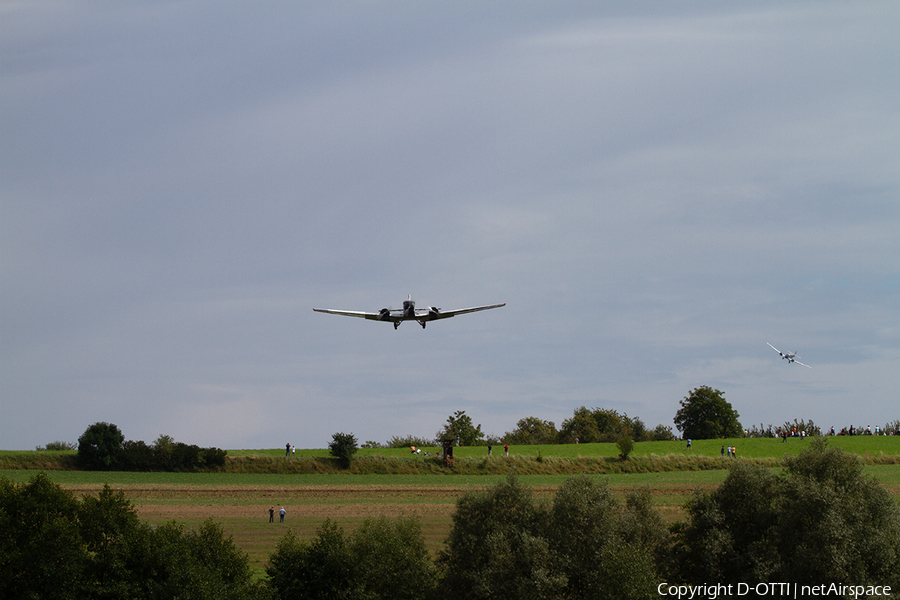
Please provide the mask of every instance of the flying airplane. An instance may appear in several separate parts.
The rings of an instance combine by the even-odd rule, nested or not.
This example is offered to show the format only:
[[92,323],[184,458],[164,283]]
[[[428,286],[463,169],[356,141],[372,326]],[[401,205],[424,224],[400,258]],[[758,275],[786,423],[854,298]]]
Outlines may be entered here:
[[771,348],[777,352],[783,359],[787,359],[791,363],[795,363],[803,366],[809,368],[813,368],[796,359],[796,353],[783,353],[773,346],[771,344],[767,343]]
[[408,294],[408,299],[404,301],[402,309],[394,309],[384,308],[376,313],[313,308],[317,312],[357,317],[373,320],[392,322],[396,330],[403,321],[417,321],[424,329],[427,322],[440,319],[448,318],[459,315],[506,306],[506,303],[451,310],[445,311],[433,306],[426,309],[415,309],[415,303]]

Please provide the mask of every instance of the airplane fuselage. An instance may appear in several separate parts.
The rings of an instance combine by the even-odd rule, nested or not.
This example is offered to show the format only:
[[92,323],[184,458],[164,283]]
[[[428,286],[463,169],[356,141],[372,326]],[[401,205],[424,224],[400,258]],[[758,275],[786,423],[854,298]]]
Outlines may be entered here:
[[440,319],[444,319],[459,315],[502,307],[506,303],[443,311],[445,310],[430,305],[427,309],[415,309],[415,303],[408,294],[408,299],[402,303],[403,309],[394,309],[384,308],[376,313],[372,313],[360,311],[350,311],[331,309],[322,309],[314,308],[313,311],[326,313],[357,317],[373,320],[392,322],[395,329],[404,321],[413,320],[417,322],[424,328],[427,322]]

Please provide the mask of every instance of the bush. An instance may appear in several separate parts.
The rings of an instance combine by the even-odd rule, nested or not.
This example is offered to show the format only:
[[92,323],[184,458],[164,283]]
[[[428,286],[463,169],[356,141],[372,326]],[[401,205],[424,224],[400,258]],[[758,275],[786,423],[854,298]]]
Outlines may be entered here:
[[343,468],[349,468],[352,462],[353,456],[358,451],[357,440],[353,434],[335,433],[332,441],[329,445],[330,454],[338,459]]
[[616,443],[617,446],[620,452],[620,458],[626,460],[633,449],[634,445],[633,439],[629,436],[622,436]]
[[386,448],[410,448],[411,446],[420,447],[432,446],[436,445],[434,440],[409,435],[401,437],[395,436],[386,442]]
[[46,447],[38,446],[34,449],[37,451],[70,451],[77,450],[77,444],[72,442],[59,441],[55,441],[47,444]]

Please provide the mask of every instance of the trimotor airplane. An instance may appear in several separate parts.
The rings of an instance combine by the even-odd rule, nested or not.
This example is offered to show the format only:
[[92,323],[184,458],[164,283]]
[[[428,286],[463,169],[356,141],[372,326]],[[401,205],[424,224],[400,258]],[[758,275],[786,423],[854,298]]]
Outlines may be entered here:
[[803,366],[808,368],[812,368],[812,367],[801,362],[797,359],[796,353],[783,353],[773,346],[767,342],[767,346],[768,345],[780,355],[782,359],[787,359],[789,363],[795,363]]
[[392,322],[396,331],[402,321],[417,321],[424,329],[427,322],[440,319],[448,318],[458,315],[506,306],[505,303],[445,311],[433,306],[426,309],[415,309],[415,303],[409,294],[408,300],[404,301],[402,309],[394,309],[384,308],[376,313],[313,308],[317,312],[357,317],[373,320]]

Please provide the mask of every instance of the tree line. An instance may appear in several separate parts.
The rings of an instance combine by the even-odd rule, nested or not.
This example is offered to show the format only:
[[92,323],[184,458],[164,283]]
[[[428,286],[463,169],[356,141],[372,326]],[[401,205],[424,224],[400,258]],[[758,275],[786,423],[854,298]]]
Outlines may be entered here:
[[89,426],[79,438],[77,447],[80,466],[86,470],[113,470],[146,472],[157,471],[186,472],[218,467],[225,464],[227,451],[212,447],[206,448],[174,441],[170,436],[160,435],[154,443],[149,445],[143,441],[126,440],[120,429],[114,423],[98,422]]
[[370,518],[350,534],[328,520],[307,540],[289,532],[278,542],[262,579],[253,579],[247,558],[212,520],[191,532],[173,523],[154,528],[140,521],[124,494],[105,487],[98,496],[78,499],[40,474],[20,486],[0,479],[0,598],[185,598],[430,600],[449,598],[485,599],[643,599],[659,597],[659,585],[714,583],[795,582],[802,585],[845,584],[900,587],[900,506],[882,486],[864,474],[857,458],[817,438],[799,456],[785,458],[783,474],[737,460],[718,489],[695,492],[686,505],[686,519],[667,525],[653,508],[648,489],[635,489],[621,502],[615,499],[606,480],[582,475],[565,480],[550,502],[537,502],[531,489],[511,473],[503,482],[459,497],[444,548],[435,559],[429,556],[416,518]]
[[[515,429],[500,436],[486,435],[465,411],[455,411],[433,438],[411,436],[394,436],[384,444],[368,440],[363,446],[371,448],[384,447],[396,448],[440,445],[441,440],[458,440],[460,445],[541,445],[583,443],[608,443],[630,438],[634,442],[675,440],[676,436],[671,427],[660,424],[650,430],[641,419],[612,409],[580,406],[558,429],[554,422],[531,416],[518,420]],[[707,386],[701,386],[692,390],[681,400],[673,421],[682,439],[708,439],[742,437],[776,437],[782,434],[816,436],[825,433],[811,420],[796,420],[779,426],[759,424],[746,429],[741,425],[738,412],[725,398],[724,392]],[[900,434],[900,420],[895,420],[880,428],[880,432],[891,435]],[[833,430],[826,433],[854,435],[853,426],[839,433]],[[857,433],[871,433],[871,427],[855,429]]]

